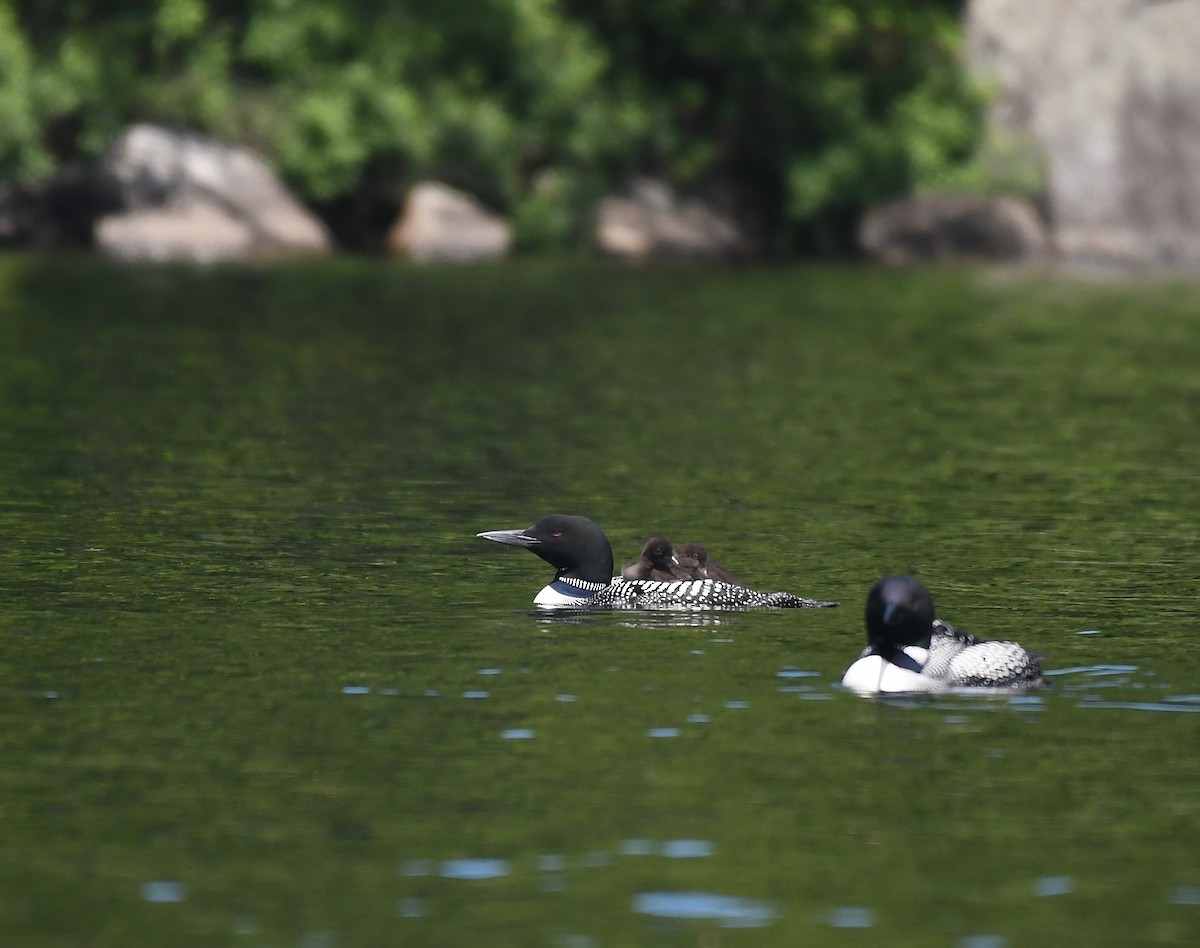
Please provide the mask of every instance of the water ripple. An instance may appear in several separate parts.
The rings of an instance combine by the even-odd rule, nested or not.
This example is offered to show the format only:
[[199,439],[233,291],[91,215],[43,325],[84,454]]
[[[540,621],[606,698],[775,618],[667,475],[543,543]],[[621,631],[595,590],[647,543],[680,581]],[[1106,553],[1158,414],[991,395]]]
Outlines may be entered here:
[[1170,894],[1168,900],[1170,904],[1181,905],[1191,905],[1200,906],[1200,886],[1195,886],[1181,885],[1174,888]]
[[396,911],[398,916],[405,918],[418,918],[427,914],[427,906],[425,901],[418,897],[407,897],[402,899],[398,902]]
[[442,862],[440,869],[440,875],[449,879],[476,880],[495,878],[507,875],[510,870],[508,861],[504,859],[486,858],[464,858]]
[[1051,876],[1036,880],[1033,886],[1033,895],[1038,896],[1054,896],[1068,894],[1075,890],[1074,880],[1069,876]]
[[185,900],[186,890],[182,883],[177,881],[157,880],[144,883],[141,888],[141,896],[144,901],[158,903],[170,903],[181,902]]
[[636,894],[632,901],[632,910],[638,913],[664,918],[687,919],[710,919],[727,928],[762,927],[770,924],[777,918],[778,912],[770,903],[733,896],[703,892],[681,891],[662,891]]
[[1077,703],[1077,707],[1092,709],[1119,709],[1144,711],[1186,713],[1195,713],[1200,712],[1200,705],[1177,703],[1160,702],[1115,701],[1094,699],[1086,697]]
[[662,844],[660,851],[664,857],[680,859],[701,858],[713,855],[715,851],[715,846],[711,841],[698,839],[680,839],[667,841]]
[[830,927],[848,929],[856,929],[873,927],[875,923],[875,913],[873,909],[866,907],[840,907],[832,910],[827,917],[826,922]]
[[1132,665],[1118,665],[1098,664],[1094,665],[1076,666],[1060,669],[1051,669],[1044,672],[1045,677],[1054,677],[1068,675],[1082,675],[1088,677],[1098,677],[1114,675],[1130,674],[1138,671],[1138,666]]

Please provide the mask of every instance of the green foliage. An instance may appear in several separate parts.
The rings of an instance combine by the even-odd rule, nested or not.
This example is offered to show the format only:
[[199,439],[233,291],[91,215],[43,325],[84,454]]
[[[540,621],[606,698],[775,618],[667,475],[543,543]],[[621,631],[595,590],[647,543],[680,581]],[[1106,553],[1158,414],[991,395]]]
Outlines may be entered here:
[[14,0],[0,7],[0,178],[21,179],[46,173],[63,157],[47,144],[46,130],[65,120],[79,132],[71,146],[91,154],[126,123],[143,119],[187,126],[256,147],[309,199],[328,202],[354,192],[372,166],[393,168],[397,187],[428,174],[466,188],[512,216],[525,246],[555,244],[579,234],[586,210],[601,193],[641,171],[662,174],[685,188],[738,183],[784,246],[837,245],[864,203],[940,178],[969,153],[977,133],[976,98],[963,79],[957,60],[957,4],[946,0],[742,0],[661,0],[652,4],[627,0],[408,0],[381,4],[354,0]]
[[579,0],[573,5],[591,21],[614,54],[616,71],[633,76],[646,98],[664,104],[669,116],[653,143],[658,158],[677,181],[698,183],[723,178],[752,183],[778,234],[794,246],[841,246],[862,206],[918,185],[968,156],[978,132],[978,98],[964,78],[958,55],[957,3],[940,0],[817,0],[802,4],[784,0],[716,3],[684,0],[648,4],[617,0],[598,5]]
[[954,192],[1019,195],[1035,201],[1044,196],[1046,189],[1046,177],[1041,156],[1035,145],[1028,137],[1012,132],[1007,133],[989,128],[969,160],[963,163],[938,169],[920,182],[926,189]]

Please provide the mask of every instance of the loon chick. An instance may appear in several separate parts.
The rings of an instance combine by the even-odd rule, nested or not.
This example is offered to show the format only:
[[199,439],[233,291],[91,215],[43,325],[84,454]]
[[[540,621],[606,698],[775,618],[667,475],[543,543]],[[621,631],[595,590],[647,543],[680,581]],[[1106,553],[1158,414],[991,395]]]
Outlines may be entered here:
[[1016,642],[985,641],[935,618],[934,601],[925,586],[909,576],[891,576],[877,582],[866,599],[867,648],[845,673],[842,686],[861,693],[938,692],[963,688],[1017,689],[1038,687],[1046,684],[1038,661]]
[[708,552],[702,545],[694,543],[685,543],[675,549],[675,554],[681,567],[694,579],[706,578],[737,585],[742,585],[741,581],[722,565],[708,559]]
[[681,579],[692,578],[691,573],[681,568],[680,563],[672,549],[670,541],[664,537],[656,536],[647,541],[639,558],[628,563],[621,569],[621,576],[628,580],[651,580],[669,582]]
[[711,580],[662,582],[651,580],[629,580],[613,574],[613,553],[608,539],[595,523],[581,516],[553,514],[542,518],[529,528],[481,532],[478,537],[509,545],[526,547],[556,569],[554,580],[542,589],[534,599],[535,605],[551,608],[574,608],[597,607],[666,609],[675,608],[710,609],[738,609],[761,606],[791,608],[836,606],[836,602],[806,599],[784,592],[763,593],[749,588]]

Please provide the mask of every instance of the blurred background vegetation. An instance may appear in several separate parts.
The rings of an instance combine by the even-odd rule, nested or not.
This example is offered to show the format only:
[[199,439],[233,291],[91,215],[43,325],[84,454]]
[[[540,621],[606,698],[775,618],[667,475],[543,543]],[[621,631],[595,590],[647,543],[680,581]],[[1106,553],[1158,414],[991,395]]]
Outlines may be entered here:
[[774,252],[835,251],[849,247],[861,209],[889,196],[953,177],[972,154],[982,134],[980,96],[967,79],[959,58],[961,0],[373,0],[6,0],[0,7],[0,181],[25,182],[97,153],[114,134],[133,121],[153,121],[201,131],[260,151],[340,235],[373,225],[365,217],[393,214],[408,184],[428,176],[467,190],[511,218],[522,247],[568,246],[583,239],[587,212],[600,196],[644,173],[736,206]]

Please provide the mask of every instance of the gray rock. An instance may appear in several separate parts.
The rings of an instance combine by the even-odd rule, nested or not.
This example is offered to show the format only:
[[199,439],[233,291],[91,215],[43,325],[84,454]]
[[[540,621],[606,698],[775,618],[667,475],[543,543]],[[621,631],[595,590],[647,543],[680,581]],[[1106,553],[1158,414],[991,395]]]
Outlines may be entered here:
[[1033,205],[1012,197],[989,197],[970,195],[923,195],[897,199],[872,209],[864,218],[859,231],[860,243],[865,251],[878,260],[892,264],[909,264],[940,261],[977,260],[1019,261],[1039,258],[1047,252],[1048,243],[1044,227]]
[[102,159],[100,173],[121,210],[101,218],[96,224],[95,241],[102,253],[124,260],[188,260],[202,262],[330,251],[331,241],[323,225],[289,193],[265,162],[250,152],[206,137],[144,124],[131,127],[111,143]]
[[1066,259],[1075,263],[1177,265],[1200,264],[1200,46],[1200,5],[1192,0],[1056,0],[1050,3],[1030,3],[1025,0],[971,0],[966,17],[968,60],[974,69],[993,83],[998,94],[990,118],[1001,131],[1027,135],[1037,144],[1045,164],[1049,208],[1056,246]]
[[508,254],[512,241],[512,231],[507,221],[489,213],[468,195],[435,181],[416,184],[409,193],[403,213],[389,232],[387,242],[391,251],[421,262],[468,262],[499,258]]
[[668,184],[650,179],[640,179],[634,183],[629,196],[607,196],[597,206],[595,237],[599,249],[609,255],[631,260],[662,259],[719,259],[741,256],[748,252],[749,242],[733,219],[700,200],[678,198]]

